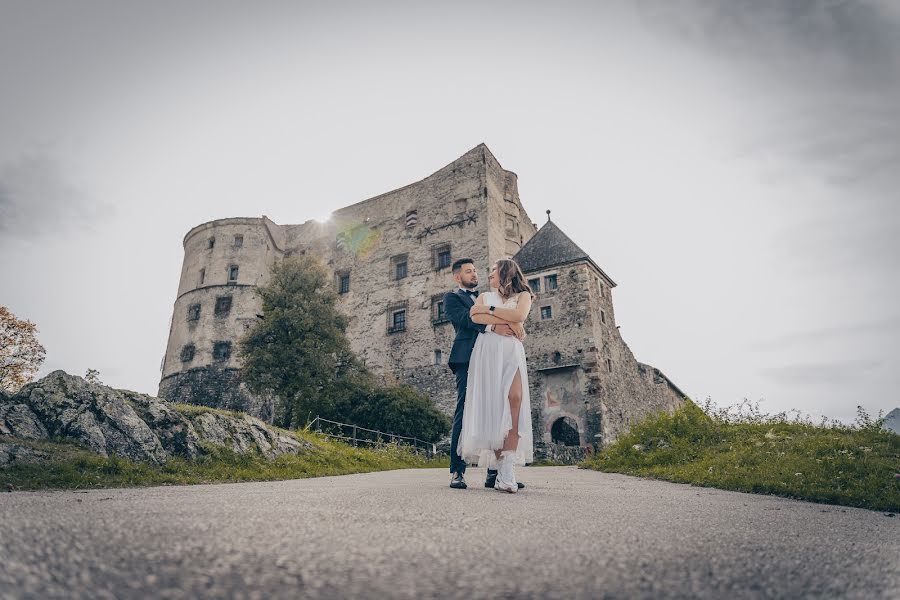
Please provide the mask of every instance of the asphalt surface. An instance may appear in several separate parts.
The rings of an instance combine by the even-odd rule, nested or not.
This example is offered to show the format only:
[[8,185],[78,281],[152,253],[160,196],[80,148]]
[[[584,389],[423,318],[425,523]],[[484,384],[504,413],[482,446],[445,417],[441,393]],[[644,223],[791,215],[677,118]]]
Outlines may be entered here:
[[900,515],[708,489],[563,467],[521,468],[518,476],[528,487],[514,496],[483,488],[484,470],[469,469],[469,490],[450,490],[445,470],[411,470],[278,482],[89,491],[0,493],[0,598],[722,598],[900,598]]

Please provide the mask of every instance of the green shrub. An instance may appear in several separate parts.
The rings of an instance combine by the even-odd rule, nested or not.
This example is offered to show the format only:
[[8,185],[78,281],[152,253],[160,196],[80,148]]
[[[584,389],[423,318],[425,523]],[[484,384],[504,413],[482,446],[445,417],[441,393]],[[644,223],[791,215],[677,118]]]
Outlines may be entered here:
[[816,424],[799,416],[790,421],[785,413],[772,416],[760,414],[757,407],[744,405],[721,410],[708,406],[703,409],[690,402],[672,415],[656,415],[633,427],[629,433],[583,463],[585,468],[643,476],[739,491],[773,494],[807,500],[886,510],[900,510],[900,436],[882,430],[880,419],[871,419],[862,409],[854,427],[824,422]]

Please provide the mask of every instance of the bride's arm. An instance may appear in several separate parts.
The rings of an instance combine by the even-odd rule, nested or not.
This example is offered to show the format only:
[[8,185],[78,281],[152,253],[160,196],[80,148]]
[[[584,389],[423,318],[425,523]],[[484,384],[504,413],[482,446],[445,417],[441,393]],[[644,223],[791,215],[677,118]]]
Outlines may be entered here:
[[478,324],[487,325],[505,324],[509,322],[488,314],[486,305],[484,308],[484,312],[476,312],[475,307],[483,306],[483,296],[480,296],[475,299],[475,303],[470,311],[470,317],[473,322]]
[[[530,292],[524,291],[519,294],[518,303],[516,308],[495,308],[493,318],[498,318],[509,323],[523,323],[527,318],[532,305],[532,298]],[[482,303],[476,302],[470,312],[470,316],[474,322],[483,323],[488,322],[479,320],[484,317],[492,318],[488,311],[490,309]],[[480,302],[481,297],[477,298]]]

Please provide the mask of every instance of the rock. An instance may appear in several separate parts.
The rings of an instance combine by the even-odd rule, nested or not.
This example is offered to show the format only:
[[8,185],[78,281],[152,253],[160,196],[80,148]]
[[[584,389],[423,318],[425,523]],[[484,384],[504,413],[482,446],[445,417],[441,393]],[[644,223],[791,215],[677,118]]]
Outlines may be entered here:
[[[212,412],[206,412],[189,416],[179,412],[171,405],[152,396],[91,383],[61,371],[54,371],[39,381],[26,385],[14,396],[0,395],[0,434],[26,439],[61,439],[77,443],[103,456],[118,455],[136,461],[162,465],[171,455],[193,460],[203,453],[203,443],[227,447],[239,454],[258,453],[271,460],[285,453],[296,454],[313,447],[310,443],[301,441],[267,426],[262,420],[246,415],[234,417]],[[0,459],[0,466],[50,457],[47,452],[30,450],[21,444],[7,443]]]
[[193,425],[204,441],[217,445],[228,447],[236,453],[243,454],[250,452],[257,452],[270,459],[286,453],[297,454],[312,447],[311,443],[300,441],[271,429],[258,419],[247,415],[238,419],[210,412],[201,414],[193,418]]
[[64,438],[83,443],[92,450],[104,456],[115,454],[137,461],[163,464],[169,455],[155,433],[126,400],[125,393],[102,385],[91,384],[79,377],[69,375],[62,371],[54,371],[38,382],[26,385],[14,398],[20,402],[25,402],[40,419],[50,436]]
[[0,468],[14,462],[17,464],[42,464],[50,461],[50,454],[46,451],[34,449],[28,446],[17,443],[10,443],[0,442]]
[[26,439],[46,439],[48,435],[47,431],[38,418],[25,404],[0,404],[0,434],[5,435],[12,435]]

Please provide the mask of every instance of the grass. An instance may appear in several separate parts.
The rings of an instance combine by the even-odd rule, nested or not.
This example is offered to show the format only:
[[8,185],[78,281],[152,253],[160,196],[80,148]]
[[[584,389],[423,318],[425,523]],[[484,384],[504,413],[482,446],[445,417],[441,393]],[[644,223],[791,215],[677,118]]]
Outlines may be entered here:
[[[49,452],[54,460],[51,464],[31,465],[22,464],[0,469],[0,489],[36,490],[41,489],[77,489],[265,481],[338,475],[407,468],[450,467],[447,457],[428,459],[402,446],[390,445],[376,449],[356,448],[311,432],[279,430],[283,433],[312,444],[312,448],[297,455],[283,455],[271,461],[257,454],[240,455],[228,449],[211,445],[204,445],[205,453],[195,461],[173,457],[163,466],[154,466],[115,456],[105,458],[69,443],[14,440],[18,443]],[[187,405],[176,405],[180,412],[190,415],[212,412],[242,417],[240,413]]]
[[602,451],[582,463],[583,468],[641,476],[722,489],[775,495],[816,502],[896,512],[900,511],[900,436],[880,429],[881,420],[873,420],[860,408],[856,425],[850,426],[824,422],[818,425],[798,418],[790,421],[784,413],[775,416],[761,415],[756,407],[716,410],[707,405],[705,410],[690,402],[673,415],[661,414],[633,427],[630,432]]

